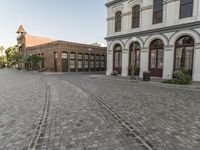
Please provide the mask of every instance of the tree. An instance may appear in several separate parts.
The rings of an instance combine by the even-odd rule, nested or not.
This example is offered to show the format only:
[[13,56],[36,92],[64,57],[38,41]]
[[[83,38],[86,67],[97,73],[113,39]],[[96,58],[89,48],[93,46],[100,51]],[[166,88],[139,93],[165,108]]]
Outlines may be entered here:
[[2,46],[0,46],[0,56],[4,55],[3,54],[4,47]]
[[27,60],[31,65],[31,70],[35,69],[36,70],[40,69],[40,64],[39,63],[44,59],[42,57],[35,54],[33,55],[29,55]]
[[13,46],[15,47],[9,47],[6,51],[6,57],[8,65],[8,67],[15,66],[17,65],[19,67],[22,60],[22,58],[21,54],[20,54],[17,46]]

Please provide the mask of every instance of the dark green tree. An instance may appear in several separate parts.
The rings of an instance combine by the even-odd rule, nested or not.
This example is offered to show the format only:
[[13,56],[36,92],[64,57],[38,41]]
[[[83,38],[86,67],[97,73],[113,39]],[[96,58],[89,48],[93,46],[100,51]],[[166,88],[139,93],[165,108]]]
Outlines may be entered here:
[[6,51],[6,55],[7,63],[8,67],[17,66],[15,67],[20,67],[21,61],[22,63],[22,58],[21,54],[20,54],[17,46],[13,46],[15,47],[9,47]]

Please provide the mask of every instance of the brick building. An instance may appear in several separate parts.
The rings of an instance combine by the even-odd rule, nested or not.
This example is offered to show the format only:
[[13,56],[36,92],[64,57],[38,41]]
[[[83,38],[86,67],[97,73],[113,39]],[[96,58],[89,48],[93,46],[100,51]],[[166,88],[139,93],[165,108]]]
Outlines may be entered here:
[[[44,58],[44,59],[39,65],[39,69],[44,68],[48,71],[63,72],[81,72],[100,71],[104,71],[106,67],[106,47],[102,47],[91,45],[62,41],[58,40],[58,41],[46,38],[28,35],[25,31],[22,26],[20,26],[17,32],[19,35],[17,39],[20,52],[21,52],[25,59],[27,56],[34,55],[38,55]],[[27,69],[30,67],[30,64],[26,62],[26,59],[24,62],[24,68]]]

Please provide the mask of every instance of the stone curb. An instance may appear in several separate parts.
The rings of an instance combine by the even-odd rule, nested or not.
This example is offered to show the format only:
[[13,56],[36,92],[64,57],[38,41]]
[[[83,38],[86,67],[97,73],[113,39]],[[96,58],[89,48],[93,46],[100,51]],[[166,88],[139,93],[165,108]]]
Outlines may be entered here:
[[88,78],[96,79],[109,80],[116,81],[134,83],[132,82],[139,83],[143,83],[150,84],[156,86],[164,87],[177,88],[183,89],[196,90],[200,90],[200,84],[199,86],[189,85],[179,85],[169,84],[157,82],[146,81],[138,80],[139,79],[133,80],[128,78],[122,77],[117,77],[102,75],[92,75],[87,77],[90,77]]

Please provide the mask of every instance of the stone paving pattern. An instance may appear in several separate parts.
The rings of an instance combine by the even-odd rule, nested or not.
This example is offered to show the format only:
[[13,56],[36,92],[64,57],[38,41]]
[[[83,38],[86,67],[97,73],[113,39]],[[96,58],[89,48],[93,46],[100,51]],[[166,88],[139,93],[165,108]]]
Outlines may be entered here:
[[[142,150],[149,149],[139,140],[138,136],[155,150],[199,150],[200,146],[200,90],[164,87],[143,83],[133,83],[94,79],[88,78],[88,74],[83,74],[43,75],[38,73],[24,72],[8,70],[0,71],[0,83],[1,87],[0,94],[0,150],[24,150],[28,149],[32,150],[36,149],[40,150]],[[133,128],[138,137],[130,133],[124,125]],[[121,118],[121,122],[115,118]]]

